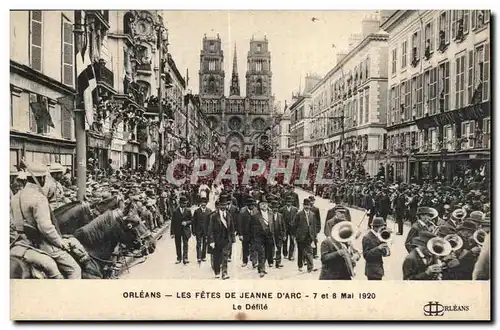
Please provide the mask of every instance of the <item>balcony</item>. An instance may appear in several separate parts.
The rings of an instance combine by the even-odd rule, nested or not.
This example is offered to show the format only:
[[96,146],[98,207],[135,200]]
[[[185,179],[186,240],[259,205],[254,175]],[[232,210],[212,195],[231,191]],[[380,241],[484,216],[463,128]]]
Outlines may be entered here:
[[103,30],[107,31],[110,27],[109,22],[109,11],[107,10],[87,10],[86,12],[87,18],[90,22],[94,21],[94,22],[99,24]]
[[104,63],[100,62],[101,63],[95,63],[94,65],[94,69],[98,86],[101,86],[110,91],[114,93],[116,93],[115,89],[114,88],[114,76],[113,72],[106,67]]
[[136,68],[139,74],[140,73],[146,73],[150,75],[152,74],[152,67],[151,63],[141,63],[137,65]]

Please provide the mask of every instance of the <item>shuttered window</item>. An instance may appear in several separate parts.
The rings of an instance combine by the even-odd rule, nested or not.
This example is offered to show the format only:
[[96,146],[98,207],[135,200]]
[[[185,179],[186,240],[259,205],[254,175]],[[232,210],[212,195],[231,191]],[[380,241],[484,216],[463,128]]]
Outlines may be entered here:
[[61,106],[61,127],[62,137],[67,139],[71,139],[72,138],[71,134],[72,130],[71,131],[72,125],[72,114],[70,113],[71,109],[66,109],[65,107]]
[[474,91],[474,53],[471,49],[468,54],[468,58],[467,65],[468,63],[467,83],[467,104],[471,104]]
[[42,56],[43,34],[43,15],[42,11],[31,11],[30,14],[30,64],[31,68],[38,71],[42,71]]
[[483,101],[487,101],[489,100],[490,88],[490,45],[491,44],[487,43],[484,48],[484,54],[483,75],[483,88],[482,99]]
[[61,40],[62,44],[62,83],[73,87],[74,81],[74,69],[73,42],[73,38],[72,25],[66,17],[62,16],[62,21],[61,25],[62,31],[62,36]]

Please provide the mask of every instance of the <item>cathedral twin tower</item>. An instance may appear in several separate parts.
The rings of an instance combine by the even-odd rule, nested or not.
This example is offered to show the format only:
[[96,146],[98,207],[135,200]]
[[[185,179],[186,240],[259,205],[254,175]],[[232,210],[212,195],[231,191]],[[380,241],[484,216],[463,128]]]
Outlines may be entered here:
[[213,129],[218,131],[221,137],[221,142],[225,145],[228,156],[235,157],[249,153],[252,147],[258,145],[260,139],[265,138],[263,134],[269,123],[274,101],[272,90],[271,56],[268,47],[268,41],[266,37],[261,40],[256,40],[252,37],[247,57],[246,88],[246,96],[242,97],[240,93],[239,75],[237,69],[237,62],[236,45],[234,49],[232,73],[228,97],[224,95],[225,88],[224,56],[220,38],[218,34],[216,38],[203,37],[203,47],[200,54],[199,87],[200,104],[203,111],[207,116]]

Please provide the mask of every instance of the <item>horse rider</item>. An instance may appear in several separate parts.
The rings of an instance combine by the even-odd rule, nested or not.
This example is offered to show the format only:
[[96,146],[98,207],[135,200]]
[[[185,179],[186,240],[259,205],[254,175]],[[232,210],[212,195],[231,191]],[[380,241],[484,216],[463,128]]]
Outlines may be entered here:
[[44,193],[47,197],[50,205],[52,209],[56,209],[60,206],[64,205],[64,189],[61,182],[65,168],[61,164],[57,163],[53,163],[48,166],[49,174],[46,179],[43,187]]
[[30,241],[33,246],[43,251],[53,258],[62,274],[69,279],[81,279],[81,268],[69,253],[70,247],[67,241],[63,239],[52,222],[50,207],[47,198],[43,192],[42,186],[44,186],[47,173],[47,167],[41,164],[33,164],[30,168],[33,174],[28,176],[26,186],[15,196],[11,202],[17,232],[23,232]]

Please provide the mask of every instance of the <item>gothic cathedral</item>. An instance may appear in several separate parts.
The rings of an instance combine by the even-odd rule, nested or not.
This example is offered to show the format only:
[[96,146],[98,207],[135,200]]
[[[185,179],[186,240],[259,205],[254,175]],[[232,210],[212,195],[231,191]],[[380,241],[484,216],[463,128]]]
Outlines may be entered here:
[[246,97],[241,96],[237,63],[236,44],[234,49],[232,73],[228,97],[224,95],[225,78],[224,65],[224,57],[221,40],[218,34],[216,38],[209,38],[205,35],[200,56],[199,84],[200,88],[199,93],[202,110],[207,115],[211,127],[219,133],[222,145],[226,148],[227,156],[233,158],[250,154],[253,147],[259,145],[264,139],[268,139],[266,132],[271,122],[274,99],[272,93],[272,87],[271,57],[268,47],[268,41],[266,37],[262,40],[256,40],[252,37],[247,57],[246,86]]

